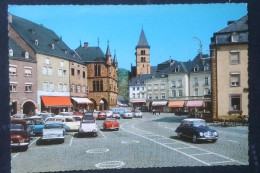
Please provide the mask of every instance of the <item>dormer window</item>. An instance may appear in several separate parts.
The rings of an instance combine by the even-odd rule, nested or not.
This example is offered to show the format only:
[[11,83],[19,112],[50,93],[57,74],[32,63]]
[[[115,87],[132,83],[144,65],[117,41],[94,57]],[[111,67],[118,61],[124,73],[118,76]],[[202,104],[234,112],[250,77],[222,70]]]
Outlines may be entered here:
[[231,42],[238,42],[239,41],[239,37],[238,33],[232,33],[231,38]]
[[34,34],[35,30],[33,29],[28,30],[33,34]]
[[59,43],[59,39],[54,39],[54,40],[58,45]]
[[35,45],[38,45],[38,40],[36,40],[34,41]]
[[9,51],[9,57],[13,57],[13,50],[11,48]]
[[194,67],[194,72],[198,72],[199,71],[199,67]]
[[51,44],[51,48],[54,49],[55,47],[55,45],[53,44]]
[[204,67],[204,71],[209,71],[210,69],[209,64],[206,64]]
[[64,49],[64,53],[67,54],[67,49]]
[[28,59],[29,57],[29,53],[27,52],[25,52],[25,58]]
[[174,70],[174,72],[179,72],[180,68],[178,65]]
[[136,83],[139,84],[140,84],[140,81],[138,79]]

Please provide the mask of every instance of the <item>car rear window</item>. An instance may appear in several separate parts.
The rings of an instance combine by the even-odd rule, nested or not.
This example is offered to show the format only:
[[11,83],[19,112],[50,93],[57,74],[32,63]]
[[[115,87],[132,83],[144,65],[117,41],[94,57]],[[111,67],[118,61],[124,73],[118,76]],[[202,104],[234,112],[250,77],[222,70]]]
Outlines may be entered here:
[[24,128],[22,124],[11,124],[10,129],[13,130],[23,130]]
[[61,124],[47,124],[43,127],[46,129],[60,128],[63,128],[63,125]]
[[194,121],[193,124],[193,126],[197,127],[200,126],[206,126],[206,122],[204,121]]
[[95,120],[93,119],[84,119],[83,118],[82,123],[95,123]]

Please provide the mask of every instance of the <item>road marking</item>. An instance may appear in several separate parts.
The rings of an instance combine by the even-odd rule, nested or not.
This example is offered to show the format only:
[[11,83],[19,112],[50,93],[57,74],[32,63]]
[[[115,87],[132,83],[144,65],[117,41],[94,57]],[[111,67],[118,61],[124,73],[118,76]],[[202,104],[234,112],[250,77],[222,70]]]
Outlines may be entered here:
[[74,137],[75,132],[74,132],[70,141],[70,146],[72,146],[72,142]]
[[176,150],[186,149],[193,148],[197,148],[195,147],[181,147],[179,148],[173,148]]
[[106,140],[107,138],[101,131],[100,129],[99,131]]
[[109,149],[103,148],[98,148],[94,149],[86,151],[88,153],[104,153],[109,151]]
[[237,141],[232,140],[228,140],[228,141],[237,143]]
[[126,140],[128,141],[123,141],[120,143],[124,144],[128,144],[139,143],[139,141],[133,140]]
[[213,154],[211,153],[207,152],[209,153],[204,153],[194,154],[189,154],[194,156],[195,155],[200,155]]
[[231,161],[219,161],[217,162],[210,162],[212,165],[212,163],[217,164],[218,163],[222,163],[233,162]]
[[13,156],[14,158],[20,154],[20,152],[18,153]]
[[30,146],[34,143],[40,139],[40,137],[39,137],[31,143],[28,145]]
[[[127,126],[129,123],[131,123],[131,127],[134,129],[138,129],[134,127],[134,126],[136,123],[140,123],[142,121],[135,121],[137,122],[126,122],[121,125],[121,128],[126,131],[128,132],[144,138],[154,142],[158,144],[162,145],[170,149],[181,153],[198,161],[209,166],[210,166],[210,163],[207,163],[195,157],[193,157],[193,156],[180,151],[173,148],[162,143],[155,141],[152,139],[148,138],[145,136],[143,136],[139,134],[133,133],[130,131],[125,130],[123,127],[126,123]],[[207,153],[213,154],[222,158],[224,158],[230,160],[230,162],[234,162],[244,165],[249,165],[246,163],[244,163],[230,158],[219,154],[202,149],[185,143],[179,141],[175,141],[177,140],[166,138],[173,141],[174,141],[178,143],[183,144],[187,146],[201,150],[206,152]],[[139,129],[141,131],[146,132],[144,131]],[[165,136],[160,136],[162,137],[163,137]],[[161,135],[157,135],[159,136]]]
[[125,163],[121,161],[108,161],[106,162],[102,162],[95,165],[97,168],[117,168],[122,166],[126,164]]

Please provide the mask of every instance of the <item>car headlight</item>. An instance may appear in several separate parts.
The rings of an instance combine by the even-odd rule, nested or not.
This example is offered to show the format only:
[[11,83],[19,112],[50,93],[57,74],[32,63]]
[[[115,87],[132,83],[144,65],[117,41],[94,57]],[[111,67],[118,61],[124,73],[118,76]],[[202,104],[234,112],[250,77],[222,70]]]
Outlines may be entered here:
[[202,136],[204,135],[203,132],[200,132],[199,135]]
[[97,132],[97,130],[95,129],[93,129],[92,132]]
[[213,132],[214,136],[218,136],[218,133],[217,132]]

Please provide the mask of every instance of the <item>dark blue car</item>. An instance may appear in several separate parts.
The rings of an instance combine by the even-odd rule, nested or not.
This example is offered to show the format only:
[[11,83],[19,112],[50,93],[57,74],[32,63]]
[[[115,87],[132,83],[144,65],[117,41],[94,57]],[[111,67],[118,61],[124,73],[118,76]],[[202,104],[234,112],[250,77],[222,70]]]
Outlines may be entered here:
[[180,138],[182,137],[186,137],[191,138],[194,143],[195,143],[199,141],[207,141],[216,142],[218,138],[218,134],[216,130],[212,129],[209,128],[206,123],[205,120],[201,119],[193,118],[187,118],[189,119],[184,119],[180,125],[175,131],[176,132],[178,137]]

